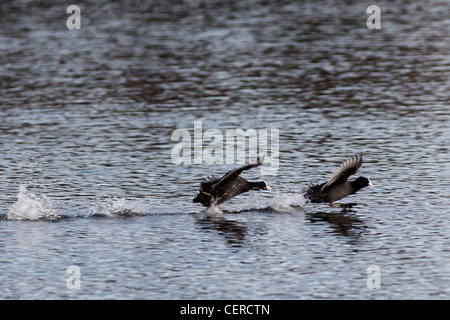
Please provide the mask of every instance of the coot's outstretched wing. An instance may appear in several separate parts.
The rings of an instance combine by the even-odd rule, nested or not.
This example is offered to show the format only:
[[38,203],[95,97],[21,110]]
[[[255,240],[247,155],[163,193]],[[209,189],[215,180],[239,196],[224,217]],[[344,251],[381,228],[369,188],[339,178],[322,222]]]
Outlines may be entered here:
[[260,166],[262,164],[261,159],[258,158],[256,163],[250,163],[243,166],[235,169],[228,172],[221,178],[215,181],[212,186],[213,189],[219,185],[228,181],[230,181],[236,179],[243,171],[248,170],[252,168]]
[[361,153],[353,156],[348,159],[341,164],[336,171],[329,181],[322,186],[321,191],[322,192],[331,187],[335,184],[343,183],[352,175],[356,173],[361,166],[363,159]]

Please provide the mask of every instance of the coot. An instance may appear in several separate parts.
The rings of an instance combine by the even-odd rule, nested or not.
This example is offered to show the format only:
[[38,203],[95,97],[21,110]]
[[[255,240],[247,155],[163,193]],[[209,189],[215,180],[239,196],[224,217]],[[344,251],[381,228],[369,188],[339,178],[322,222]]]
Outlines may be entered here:
[[202,182],[198,195],[193,200],[193,202],[202,204],[207,207],[214,205],[218,205],[227,201],[242,193],[252,190],[271,190],[272,188],[264,181],[254,182],[250,182],[239,176],[243,171],[262,165],[261,161],[258,159],[256,163],[247,164],[241,167],[228,172],[221,179],[211,178],[207,179]]
[[358,171],[363,161],[362,154],[356,154],[348,159],[340,165],[334,174],[328,182],[316,185],[312,185],[303,195],[312,203],[318,203],[327,202],[331,204],[347,196],[355,193],[359,190],[367,186],[374,187],[369,178],[363,177],[359,177],[355,180],[350,182],[347,179]]

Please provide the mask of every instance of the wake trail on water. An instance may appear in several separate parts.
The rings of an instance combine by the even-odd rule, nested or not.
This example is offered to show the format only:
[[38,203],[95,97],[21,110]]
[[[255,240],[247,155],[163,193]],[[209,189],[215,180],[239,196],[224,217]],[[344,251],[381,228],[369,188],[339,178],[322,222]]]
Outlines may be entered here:
[[294,191],[289,191],[285,192],[277,192],[270,196],[266,197],[262,197],[258,194],[251,194],[245,199],[240,202],[236,201],[228,206],[222,211],[226,212],[234,212],[236,213],[250,211],[268,211],[281,213],[285,213],[297,211],[299,207],[302,207],[305,203],[305,199],[302,193]]
[[20,184],[16,200],[10,207],[6,215],[2,215],[0,220],[27,220],[34,221],[39,220],[54,221],[66,218],[110,217],[121,217],[155,215],[193,214],[203,212],[210,215],[218,215],[226,213],[239,213],[251,211],[266,211],[283,213],[297,211],[305,202],[303,195],[297,192],[279,192],[270,196],[262,197],[257,194],[250,194],[230,202],[221,207],[201,208],[191,202],[191,198],[181,197],[170,197],[148,196],[143,198],[131,199],[115,195],[99,195],[88,203],[86,208],[77,213],[72,209],[73,204],[71,200],[66,200],[68,204],[61,200],[55,201],[48,196],[29,191],[26,184]]
[[27,184],[20,184],[15,202],[9,208],[7,214],[0,215],[0,220],[54,221],[67,218],[109,217],[121,217],[151,215],[162,214],[181,214],[187,211],[181,206],[184,202],[182,198],[174,198],[151,196],[135,199],[129,199],[121,196],[104,194],[96,196],[92,201],[91,199],[81,208],[74,208],[74,204],[73,200],[55,200],[45,194],[29,191]]

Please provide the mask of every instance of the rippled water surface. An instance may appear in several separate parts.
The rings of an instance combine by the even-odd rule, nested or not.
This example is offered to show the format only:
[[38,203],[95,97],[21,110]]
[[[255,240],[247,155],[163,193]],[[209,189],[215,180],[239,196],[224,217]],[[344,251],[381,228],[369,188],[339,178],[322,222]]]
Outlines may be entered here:
[[[208,1],[77,1],[81,9],[81,30],[67,30],[67,1],[1,1],[0,15],[0,299],[430,299],[450,299],[450,154],[449,150],[450,32],[447,1],[380,1],[382,29],[367,29],[367,5],[352,1]],[[204,176],[221,174],[241,164],[174,163],[171,154],[178,142],[170,139],[177,128],[194,132],[194,121],[201,121],[203,132],[211,128],[224,135],[227,129],[279,130],[279,167],[276,174],[262,174],[258,168],[242,174],[250,180],[266,180],[274,190],[244,194],[221,206],[222,212],[207,212],[192,201]],[[344,159],[358,152],[364,152],[364,163],[358,174],[370,177],[376,188],[366,188],[342,201],[357,202],[357,206],[346,211],[326,205],[304,205],[300,191],[312,183],[325,182]],[[380,289],[369,289],[367,267],[375,265],[380,269]],[[80,267],[80,289],[69,289],[67,267]]]

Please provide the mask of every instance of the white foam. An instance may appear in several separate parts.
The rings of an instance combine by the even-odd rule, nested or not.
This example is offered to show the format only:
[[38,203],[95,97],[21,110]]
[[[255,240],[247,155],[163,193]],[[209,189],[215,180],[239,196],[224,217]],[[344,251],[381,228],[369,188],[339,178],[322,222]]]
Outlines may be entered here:
[[293,210],[296,207],[300,207],[304,205],[305,203],[305,199],[302,193],[295,192],[291,192],[289,193],[278,193],[272,200],[270,207],[274,210],[282,212],[289,211]]
[[21,184],[17,195],[17,199],[15,203],[10,208],[7,215],[8,219],[15,220],[37,220],[44,219],[53,220],[59,218],[58,213],[52,208],[52,204],[51,199],[44,195],[40,196],[36,194],[29,191],[24,184]]
[[222,210],[216,205],[214,204],[206,209],[206,212],[208,216],[213,216],[211,217],[218,216],[219,216],[223,214]]
[[92,206],[91,209],[94,215],[115,216],[144,215],[148,214],[149,208],[149,204],[142,200],[130,200],[120,197],[114,196],[112,197],[108,197],[101,199],[97,199]]
[[223,206],[227,212],[238,212],[256,210],[265,210],[269,209],[278,212],[287,212],[296,211],[297,209],[305,204],[305,199],[302,193],[294,192],[279,192],[275,193],[272,193],[269,195],[262,196],[261,194],[255,193],[247,195],[241,198],[239,202],[238,199],[234,200],[230,203],[228,203]]

